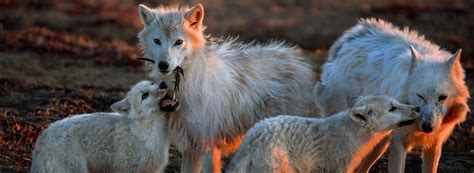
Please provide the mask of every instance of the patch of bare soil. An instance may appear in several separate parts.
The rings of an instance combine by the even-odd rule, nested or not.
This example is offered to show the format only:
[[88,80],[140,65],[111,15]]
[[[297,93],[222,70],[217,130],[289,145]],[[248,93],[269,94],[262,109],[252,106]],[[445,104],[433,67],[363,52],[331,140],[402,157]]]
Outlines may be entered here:
[[136,46],[132,46],[122,41],[100,42],[94,41],[90,36],[82,35],[75,35],[64,31],[60,32],[55,32],[43,27],[32,27],[13,32],[6,31],[0,28],[0,50],[20,52],[29,51],[39,53],[46,53],[70,56],[74,58],[92,58],[97,64],[114,64],[118,65],[123,64],[133,65],[138,66],[140,63],[134,60],[141,55],[141,51]]

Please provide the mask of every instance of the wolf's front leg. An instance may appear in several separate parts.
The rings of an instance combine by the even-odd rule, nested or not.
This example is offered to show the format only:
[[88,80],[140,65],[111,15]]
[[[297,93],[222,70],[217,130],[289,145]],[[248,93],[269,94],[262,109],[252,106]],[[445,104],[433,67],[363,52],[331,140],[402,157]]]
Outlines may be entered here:
[[390,141],[391,135],[387,135],[389,136],[384,137],[375,147],[364,159],[357,168],[357,171],[355,172],[364,173],[368,173],[373,164],[382,156],[387,149],[390,143]]
[[222,168],[221,157],[222,152],[218,148],[214,147],[210,152],[206,154],[204,163],[203,172],[206,173],[218,173],[222,172]]
[[181,172],[186,173],[200,173],[202,168],[201,167],[202,162],[201,159],[200,154],[195,150],[197,149],[191,149],[187,150],[182,153],[182,157]]
[[423,151],[423,168],[422,172],[425,173],[435,173],[437,172],[438,164],[442,151],[442,144],[438,143],[427,149]]
[[390,147],[389,155],[388,160],[388,172],[391,173],[403,173],[405,169],[405,164],[407,152],[403,139],[395,138],[393,139],[392,140],[392,144]]

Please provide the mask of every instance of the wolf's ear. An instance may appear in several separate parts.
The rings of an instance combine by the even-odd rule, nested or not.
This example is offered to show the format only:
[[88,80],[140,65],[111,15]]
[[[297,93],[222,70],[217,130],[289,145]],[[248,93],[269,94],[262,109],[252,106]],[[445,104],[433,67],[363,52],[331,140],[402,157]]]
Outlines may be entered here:
[[355,103],[361,99],[363,97],[361,96],[347,96],[346,99],[347,106],[351,108],[355,105]]
[[351,109],[349,115],[350,113],[350,118],[356,122],[357,123],[363,125],[367,124],[367,118],[368,112],[366,111],[371,111],[365,106],[359,106],[361,107],[356,107]]
[[190,27],[196,30],[200,30],[201,28],[204,17],[204,8],[202,4],[199,3],[194,6],[185,14],[185,18],[189,24]]
[[459,63],[462,51],[462,49],[458,49],[455,53],[447,62],[450,67],[453,67],[453,64],[458,63]]
[[420,54],[414,47],[414,46],[411,45],[410,47],[411,55],[411,61],[409,69],[409,73],[411,73],[414,68],[421,59],[421,55]]
[[151,9],[142,4],[140,4],[139,7],[139,11],[140,17],[143,23],[143,24],[148,25],[155,17]]
[[123,99],[111,105],[111,109],[115,112],[119,113],[124,115],[127,114],[130,109],[130,105],[127,100],[128,99]]

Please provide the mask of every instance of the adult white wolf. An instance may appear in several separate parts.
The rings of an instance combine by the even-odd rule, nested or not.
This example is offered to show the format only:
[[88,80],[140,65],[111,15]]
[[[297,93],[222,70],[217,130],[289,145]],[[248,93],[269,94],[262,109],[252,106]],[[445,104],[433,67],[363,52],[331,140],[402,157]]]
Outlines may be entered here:
[[[420,106],[421,110],[419,120],[413,125],[397,129],[393,132],[389,160],[389,172],[404,172],[406,152],[417,146],[423,147],[423,172],[436,172],[443,144],[448,138],[456,124],[463,122],[469,109],[467,103],[469,92],[464,81],[464,71],[459,61],[461,50],[457,51],[454,55],[441,49],[436,45],[426,40],[415,32],[406,29],[401,30],[386,22],[375,19],[364,19],[338,39],[330,49],[328,62],[324,65],[321,83],[315,86],[317,102],[325,114],[331,114],[347,108],[342,107],[345,96],[354,95],[364,95],[385,94],[395,97],[403,103]],[[371,165],[388,147],[389,140],[385,139],[377,146],[372,154],[365,160],[371,160],[360,166],[364,170],[369,169]]]
[[174,81],[179,82],[176,78],[180,70],[184,71],[178,90],[168,91],[168,97],[159,102],[163,110],[171,110],[180,106],[178,113],[170,117],[174,142],[183,155],[182,172],[199,172],[201,168],[201,157],[207,154],[210,165],[204,166],[218,173],[221,168],[220,159],[221,155],[235,152],[239,145],[243,134],[257,121],[263,118],[283,114],[303,115],[307,116],[315,113],[313,99],[311,94],[314,76],[307,63],[304,63],[297,48],[286,45],[282,42],[273,42],[265,45],[236,43],[233,39],[221,40],[206,39],[203,33],[204,8],[200,3],[190,8],[162,7],[150,9],[143,5],[139,6],[140,15],[145,27],[138,35],[144,53],[145,59],[149,61],[150,76],[156,80]]

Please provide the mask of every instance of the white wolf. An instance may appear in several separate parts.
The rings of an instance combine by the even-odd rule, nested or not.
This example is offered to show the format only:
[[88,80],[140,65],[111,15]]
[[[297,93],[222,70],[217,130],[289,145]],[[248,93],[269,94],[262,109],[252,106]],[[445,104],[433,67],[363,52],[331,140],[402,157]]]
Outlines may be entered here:
[[314,75],[307,63],[303,62],[299,51],[294,47],[287,46],[282,42],[273,42],[265,45],[237,43],[233,40],[218,40],[206,39],[203,33],[204,8],[200,3],[190,8],[166,7],[150,9],[143,5],[139,6],[140,15],[145,27],[138,35],[144,53],[145,59],[149,61],[148,66],[151,70],[150,75],[153,79],[173,82],[180,82],[174,78],[179,76],[179,71],[183,69],[184,75],[177,90],[168,91],[168,96],[161,103],[162,110],[172,110],[180,105],[179,111],[175,116],[171,116],[171,127],[174,133],[174,142],[183,155],[182,172],[198,172],[201,168],[201,157],[208,154],[211,165],[204,166],[216,172],[220,172],[220,154],[234,153],[241,141],[242,136],[257,120],[281,114],[291,114],[309,116],[316,112],[315,106],[311,92],[314,85]]
[[[334,44],[330,49],[328,62],[323,66],[323,72],[320,83],[315,86],[316,99],[323,112],[329,114],[345,109],[340,103],[345,96],[353,95],[385,94],[395,97],[403,103],[420,106],[421,110],[420,117],[416,124],[398,129],[393,132],[392,141],[389,158],[389,172],[403,172],[406,155],[413,147],[420,146],[423,150],[423,172],[436,172],[443,144],[448,138],[456,124],[463,122],[469,109],[467,103],[469,92],[464,81],[464,71],[459,61],[461,50],[457,51],[454,55],[441,49],[436,45],[426,40],[415,32],[405,28],[401,30],[386,22],[375,19],[363,19],[355,26],[344,33]],[[385,151],[388,146],[389,141],[387,137],[383,142],[379,144],[360,169],[367,171],[375,160]]]
[[350,172],[354,172],[352,165],[357,165],[369,151],[363,151],[363,146],[367,143],[375,136],[385,136],[389,135],[392,129],[414,123],[418,115],[419,107],[399,103],[397,100],[387,96],[362,96],[347,102],[350,109],[325,118],[309,118],[289,116],[280,116],[263,120],[259,122],[248,131],[240,148],[234,156],[225,172],[275,172]]
[[64,173],[68,172],[72,173],[77,172],[158,172],[163,170],[168,161],[168,151],[170,143],[168,135],[166,117],[157,107],[158,101],[163,98],[167,91],[165,82],[159,85],[146,81],[142,81],[135,85],[127,94],[126,98],[112,105],[111,108],[118,113],[98,113],[78,115],[58,121],[52,124],[38,137],[33,154],[33,160],[31,172],[36,173],[59,172]]

